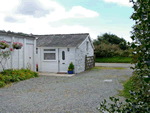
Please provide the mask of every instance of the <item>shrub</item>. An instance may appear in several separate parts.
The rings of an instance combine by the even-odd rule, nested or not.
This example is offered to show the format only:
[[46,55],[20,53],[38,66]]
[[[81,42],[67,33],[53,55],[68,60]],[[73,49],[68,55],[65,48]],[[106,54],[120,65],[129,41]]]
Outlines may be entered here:
[[4,77],[5,79],[5,83],[9,83],[11,81],[12,77],[12,76],[5,75]]
[[0,80],[3,81],[5,80],[4,76],[1,74],[0,75]]
[[72,62],[71,62],[68,68],[69,71],[70,69],[70,71],[74,69],[74,66]]
[[35,78],[33,77],[38,77],[38,73],[32,71],[28,69],[19,69],[21,70],[17,69],[6,69],[8,70],[4,70],[2,73],[1,71],[0,77],[0,81],[4,81],[5,83],[16,82],[21,81],[26,79]]
[[122,51],[120,55],[120,56],[124,57],[128,57],[130,55],[130,51],[128,50],[124,50],[126,51]]
[[109,44],[104,43],[100,43],[102,44],[95,46],[95,53],[97,57],[108,57],[119,56],[121,51],[121,50],[118,45],[107,43]]
[[4,81],[0,81],[0,87],[1,87],[5,86],[5,82]]
[[2,72],[0,72],[4,75],[10,75],[12,73],[13,69],[7,69]]

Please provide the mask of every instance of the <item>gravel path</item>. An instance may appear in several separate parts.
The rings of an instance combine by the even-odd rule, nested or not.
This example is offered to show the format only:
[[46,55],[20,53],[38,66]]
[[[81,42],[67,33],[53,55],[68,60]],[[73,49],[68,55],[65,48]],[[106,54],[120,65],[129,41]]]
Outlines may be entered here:
[[[18,83],[14,84],[8,88],[1,88],[0,91],[0,112],[3,113],[20,113],[24,112],[31,113],[98,113],[97,109],[95,108],[99,106],[99,102],[101,102],[104,98],[108,99],[109,96],[112,96],[118,94],[117,90],[121,90],[123,88],[121,84],[119,83],[123,80],[125,80],[128,78],[132,75],[132,70],[128,69],[119,70],[113,69],[109,69],[101,70],[95,69],[93,70],[84,72],[79,74],[72,77],[59,77],[45,76],[41,76],[37,78],[33,78],[29,80],[22,81]],[[111,79],[113,81],[111,82],[105,82],[103,81],[107,79]]]

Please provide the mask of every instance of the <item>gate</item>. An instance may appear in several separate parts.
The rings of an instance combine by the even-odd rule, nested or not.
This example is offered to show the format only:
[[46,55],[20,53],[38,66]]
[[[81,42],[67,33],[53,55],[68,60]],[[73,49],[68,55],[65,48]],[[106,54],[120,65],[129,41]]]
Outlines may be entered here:
[[85,55],[85,70],[88,70],[94,67],[95,67],[95,55],[93,56],[89,56]]

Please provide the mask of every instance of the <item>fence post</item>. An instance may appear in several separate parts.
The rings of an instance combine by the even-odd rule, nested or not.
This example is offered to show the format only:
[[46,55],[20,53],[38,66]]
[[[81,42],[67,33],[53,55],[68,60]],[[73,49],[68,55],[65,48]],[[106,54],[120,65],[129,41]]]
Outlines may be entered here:
[[85,71],[87,68],[87,55],[85,55]]
[[95,66],[95,61],[96,55],[94,53],[94,68]]

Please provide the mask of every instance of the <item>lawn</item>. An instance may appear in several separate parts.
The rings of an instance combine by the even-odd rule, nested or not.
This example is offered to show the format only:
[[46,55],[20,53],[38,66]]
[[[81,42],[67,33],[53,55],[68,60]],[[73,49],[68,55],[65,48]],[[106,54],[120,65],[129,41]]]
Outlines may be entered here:
[[133,60],[132,59],[131,57],[104,57],[102,58],[97,58],[96,57],[95,62],[102,63],[129,63]]
[[[132,95],[128,92],[131,90],[136,91],[136,90],[141,88],[141,83],[140,85],[141,82],[138,76],[139,75],[134,75],[130,77],[131,78],[127,80],[123,83],[124,89],[122,91],[118,91],[120,92],[120,96],[125,96],[123,97],[130,98],[131,96]],[[150,83],[150,78],[144,78],[144,80],[148,83]],[[150,88],[149,86],[148,89]]]

